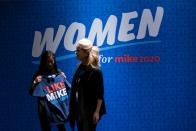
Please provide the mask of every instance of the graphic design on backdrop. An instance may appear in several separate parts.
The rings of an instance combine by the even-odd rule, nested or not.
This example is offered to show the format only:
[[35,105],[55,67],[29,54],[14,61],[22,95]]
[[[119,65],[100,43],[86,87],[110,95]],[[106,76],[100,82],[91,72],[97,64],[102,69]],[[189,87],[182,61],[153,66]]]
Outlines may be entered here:
[[[104,27],[102,23],[105,23],[100,18],[95,18],[92,23],[88,36],[88,37],[94,44],[100,48],[100,51],[107,50],[129,46],[134,45],[145,44],[156,43],[160,43],[160,41],[156,40],[157,35],[158,36],[162,21],[164,13],[163,7],[158,6],[155,13],[148,9],[143,9],[142,14],[138,15],[138,11],[127,12],[122,14],[121,20],[114,15],[110,15],[106,23]],[[62,40],[66,51],[71,51],[71,52],[75,51],[76,47],[76,42],[82,38],[87,37],[86,27],[83,23],[73,22],[67,29],[65,25],[59,25],[55,35],[55,29],[51,27],[45,29],[45,31],[43,34],[39,31],[35,31],[34,39],[33,43],[32,52],[32,57],[37,59],[41,55],[44,49],[53,51],[55,54]],[[76,55],[74,53],[63,56],[57,56],[57,61],[63,60],[68,58],[72,58]],[[130,32],[136,29],[132,21],[135,19],[139,19],[139,23],[138,32],[136,33]],[[148,34],[152,38],[156,39],[152,41],[144,41]],[[119,43],[123,42],[121,46],[114,43]],[[74,40],[75,34],[77,36],[75,42]],[[33,61],[33,63],[37,63],[39,61]],[[120,24],[119,29],[117,25],[117,24]],[[103,43],[106,39],[106,44]],[[141,16],[140,20],[138,16]],[[133,41],[135,43],[130,43]],[[135,42],[139,40],[139,42]]]

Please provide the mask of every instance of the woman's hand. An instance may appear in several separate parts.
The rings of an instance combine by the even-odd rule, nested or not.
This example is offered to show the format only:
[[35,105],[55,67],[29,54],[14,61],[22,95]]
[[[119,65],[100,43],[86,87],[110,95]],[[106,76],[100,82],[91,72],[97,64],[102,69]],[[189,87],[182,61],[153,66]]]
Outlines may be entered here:
[[37,76],[33,82],[34,85],[40,82],[41,82],[42,78],[42,76],[38,75],[40,76]]
[[64,72],[59,73],[66,79],[66,74],[65,76]]
[[93,116],[93,121],[95,125],[99,120],[99,112],[95,112]]

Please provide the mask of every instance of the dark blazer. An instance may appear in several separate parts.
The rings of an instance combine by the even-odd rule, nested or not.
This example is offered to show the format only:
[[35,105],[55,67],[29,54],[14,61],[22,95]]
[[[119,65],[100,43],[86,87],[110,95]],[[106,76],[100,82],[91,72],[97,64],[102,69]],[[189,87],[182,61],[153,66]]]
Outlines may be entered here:
[[[97,104],[97,100],[100,99],[102,100],[102,103],[99,114],[101,119],[102,114],[106,114],[106,110],[104,98],[104,87],[102,71],[100,69],[90,68],[87,67],[81,64],[80,64],[77,70],[76,71],[72,81],[71,95],[70,104],[70,123],[72,127],[76,118],[77,110],[76,107],[77,109],[78,108],[86,112],[88,112],[88,114],[92,114],[92,118],[96,108]],[[81,108],[80,106],[81,104],[78,104],[78,107],[77,107],[76,106],[76,91],[78,91],[78,103],[80,103],[82,98],[82,103],[83,103]]]

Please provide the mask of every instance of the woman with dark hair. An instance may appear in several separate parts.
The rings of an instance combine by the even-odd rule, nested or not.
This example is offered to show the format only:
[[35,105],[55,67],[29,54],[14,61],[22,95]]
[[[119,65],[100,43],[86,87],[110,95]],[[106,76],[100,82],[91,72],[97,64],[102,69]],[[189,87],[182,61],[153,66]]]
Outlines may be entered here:
[[76,48],[76,53],[77,59],[81,62],[78,67],[73,78],[72,83],[70,102],[70,113],[69,117],[71,126],[74,131],[74,124],[76,120],[78,131],[94,131],[96,130],[96,126],[102,115],[103,115],[107,112],[106,111],[104,99],[104,88],[102,72],[100,68],[99,59],[99,49],[93,45],[91,41],[87,39],[82,39],[77,43]]
[[[32,96],[36,96],[34,94],[35,90],[39,90],[36,88],[39,88],[40,84],[44,78],[43,77],[45,76],[61,74],[64,78],[66,78],[63,72],[59,71],[57,68],[57,66],[55,58],[54,53],[50,51],[46,51],[42,54],[40,64],[37,73],[35,73],[31,87],[29,92]],[[65,124],[65,120],[58,119],[55,115],[59,113],[60,115],[64,113],[62,113],[52,104],[48,101],[47,97],[43,96],[39,96],[38,99],[38,112],[42,131],[51,131],[51,122],[49,117],[48,119],[48,115],[47,113],[49,109],[49,111],[52,109],[54,115],[51,117],[55,118],[55,124],[53,125],[56,125],[59,131],[66,131],[64,124]],[[46,86],[50,93],[52,92],[49,86]],[[52,98],[49,94],[48,96],[50,98]],[[58,84],[61,85],[62,85],[62,83]],[[64,85],[61,87],[65,87]],[[59,92],[62,93],[62,92],[63,91]],[[52,96],[54,94],[50,95]],[[63,93],[65,94],[64,91]],[[48,99],[50,100],[52,99]]]

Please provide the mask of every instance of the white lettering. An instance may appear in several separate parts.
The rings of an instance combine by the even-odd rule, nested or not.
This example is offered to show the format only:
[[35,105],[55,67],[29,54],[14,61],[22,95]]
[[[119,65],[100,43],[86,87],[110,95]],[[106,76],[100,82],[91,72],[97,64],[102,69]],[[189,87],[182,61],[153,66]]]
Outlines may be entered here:
[[102,55],[99,56],[99,61],[102,63],[110,63],[113,58],[114,57],[106,57]]
[[121,22],[118,36],[118,40],[121,41],[125,42],[135,39],[135,35],[132,33],[127,33],[130,32],[132,29],[133,31],[134,25],[135,24],[129,24],[130,20],[138,17],[138,15],[136,11],[128,13],[124,13],[122,14],[122,18]]
[[67,95],[66,88],[59,90],[55,92],[47,94],[46,95],[47,100],[50,101],[60,98],[66,95]]
[[[79,23],[75,22],[71,24],[68,29],[64,38],[64,45],[65,49],[69,50],[70,51],[74,51],[76,48],[76,44],[74,43],[76,42],[81,39],[85,37],[85,33],[86,27],[81,23]],[[76,31],[77,33],[78,31],[77,40],[74,42],[73,39],[74,41],[74,36],[76,35]]]
[[153,19],[151,11],[148,9],[144,9],[144,11],[143,11],[141,19],[138,33],[137,38],[138,39],[142,39],[144,38],[146,34],[147,28],[148,26],[149,34],[150,36],[155,37],[158,35],[159,31],[163,16],[164,11],[162,7],[158,7],[156,13],[155,18],[153,23]]
[[41,54],[45,45],[46,45],[46,50],[50,50],[55,53],[58,47],[63,35],[65,31],[65,26],[63,25],[59,25],[59,27],[56,35],[53,41],[54,32],[54,28],[47,28],[44,35],[43,39],[42,40],[42,35],[40,31],[35,31],[34,42],[33,41],[32,56],[35,57],[39,57]]
[[103,26],[102,28],[102,22],[101,20],[97,18],[93,21],[89,35],[88,39],[89,38],[92,42],[94,42],[96,35],[97,37],[97,46],[102,46],[104,41],[106,37],[107,34],[107,42],[109,45],[113,45],[115,41],[115,36],[117,23],[117,19],[116,16],[112,15],[108,18],[108,20],[103,31],[102,30]]
[[[42,35],[40,31],[35,31],[34,39],[33,43],[32,52],[32,56],[35,57],[39,57],[42,53],[44,49],[46,46],[46,50],[50,50],[54,52],[55,53],[58,48],[63,36],[64,36],[64,48],[69,51],[75,51],[76,47],[76,42],[86,36],[86,27],[83,23],[73,22],[68,28],[65,34],[65,30],[67,28],[63,25],[59,25],[56,35],[54,35],[54,28],[46,28],[43,38]],[[160,28],[164,12],[164,9],[161,7],[157,7],[157,8],[154,19],[150,9],[144,9],[141,16],[138,32],[136,37],[133,32],[130,31],[134,30],[134,25],[131,20],[138,18],[138,13],[135,11],[126,13],[122,13],[122,18],[120,22],[119,30],[118,35],[118,41],[123,42],[128,42],[135,39],[144,39],[146,36],[147,29],[149,32],[149,36],[154,37],[156,37],[159,33]],[[111,46],[115,44],[115,40],[117,25],[117,17],[114,15],[110,15],[104,27],[103,28],[102,20],[98,18],[95,18],[91,26],[88,37],[93,43],[96,39],[95,45],[100,46],[98,47],[103,46],[104,42],[107,36],[107,42],[105,43]]]
[[55,97],[53,93],[49,93],[51,94],[46,94],[46,96],[49,102],[50,101],[51,101],[55,99]]

